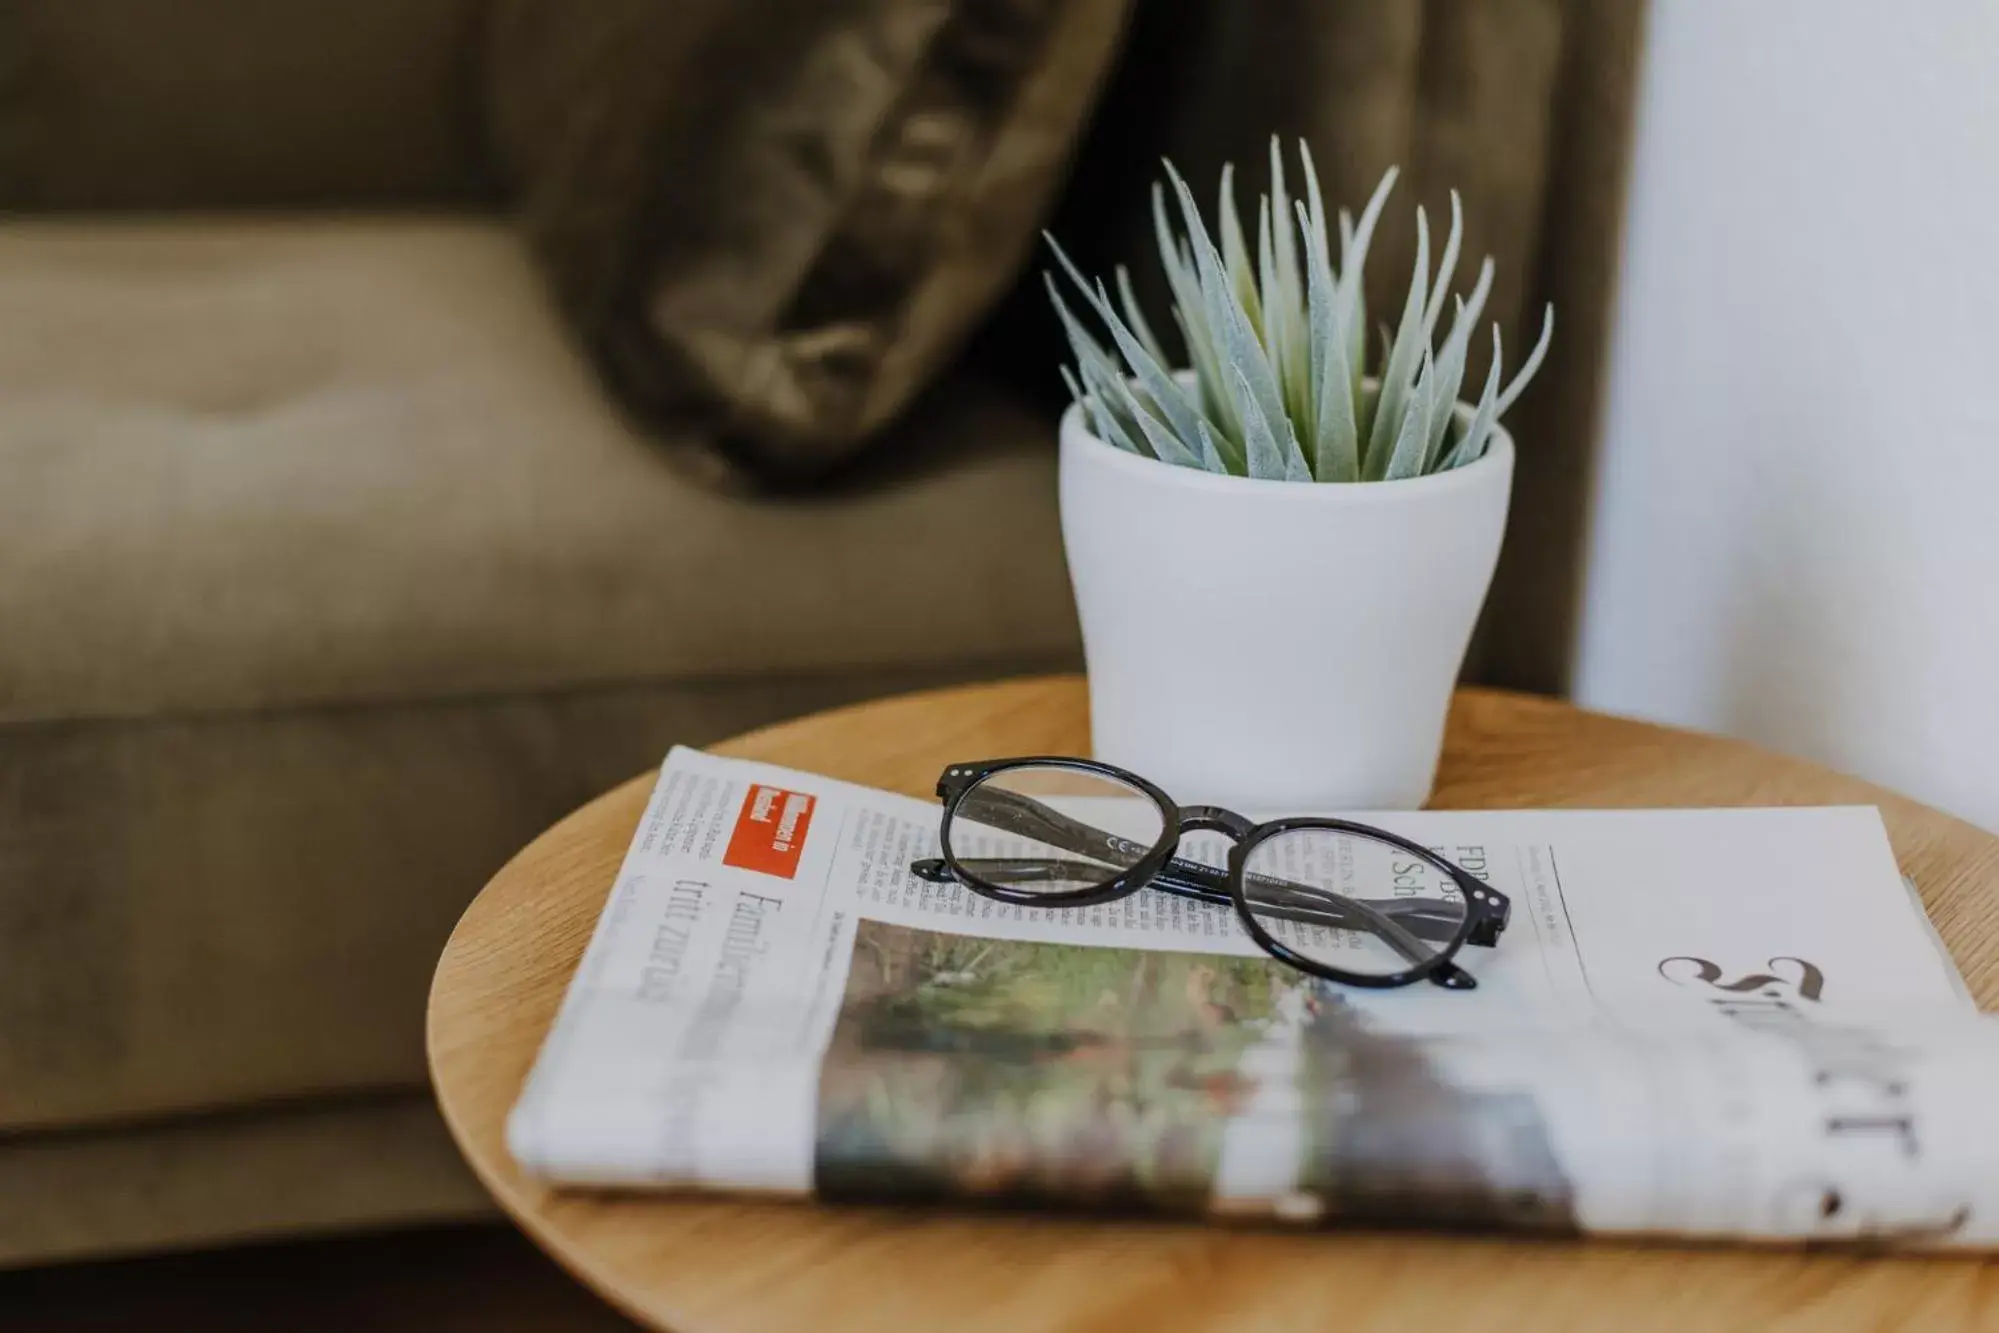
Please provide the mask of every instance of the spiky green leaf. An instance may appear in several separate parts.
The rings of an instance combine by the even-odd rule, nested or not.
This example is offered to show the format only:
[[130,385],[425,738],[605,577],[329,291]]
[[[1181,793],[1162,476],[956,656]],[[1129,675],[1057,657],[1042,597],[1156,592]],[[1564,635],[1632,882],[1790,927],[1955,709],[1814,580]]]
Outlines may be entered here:
[[[1288,412],[1297,426],[1300,442],[1309,455],[1313,404],[1310,388],[1311,370],[1308,325],[1302,296],[1306,285],[1299,255],[1299,235],[1292,230],[1293,205],[1286,181],[1280,140],[1273,134],[1270,145],[1271,177],[1270,216],[1275,235],[1276,290],[1282,294],[1275,303],[1282,332],[1283,353],[1275,358]],[[1301,146],[1301,163],[1309,169],[1309,153]],[[1265,303],[1267,320],[1273,303],[1267,297]]]
[[1450,193],[1451,225],[1436,277],[1431,286],[1431,292],[1424,319],[1424,341],[1426,345],[1434,345],[1435,329],[1449,295],[1461,246],[1463,225],[1461,200],[1458,193],[1454,188]]
[[1203,467],[1201,458],[1165,423],[1158,420],[1132,390],[1127,380],[1119,379],[1111,386],[1122,412],[1134,422],[1155,455],[1160,461],[1182,466],[1197,468]]
[[1323,210],[1314,217],[1301,204],[1297,217],[1306,237],[1309,319],[1311,328],[1312,394],[1315,410],[1313,465],[1317,480],[1324,482],[1350,482],[1359,480],[1358,426],[1346,361],[1345,338],[1325,240]]
[[1429,234],[1425,211],[1417,208],[1417,242],[1415,263],[1400,324],[1394,334],[1380,379],[1378,396],[1363,459],[1363,473],[1370,479],[1380,479],[1385,473],[1393,450],[1401,434],[1413,391],[1414,381],[1428,352],[1422,330],[1426,307],[1429,270]]
[[[1254,404],[1265,429],[1271,433],[1281,461],[1287,451],[1298,449],[1290,418],[1284,413],[1274,374],[1242,306],[1228,298],[1230,284],[1221,256],[1212,245],[1202,245],[1196,237],[1195,256],[1210,324],[1220,330],[1227,363]],[[1198,210],[1184,181],[1174,172],[1171,177],[1191,234],[1198,226]],[[1237,393],[1235,406],[1243,423],[1245,450],[1255,476],[1256,444],[1252,437],[1253,427],[1241,393]]]
[[[1262,315],[1256,278],[1242,228],[1234,191],[1234,171],[1232,162],[1223,166],[1219,191],[1217,223],[1220,240],[1220,253],[1239,307],[1258,338],[1262,337]],[[1196,261],[1200,253],[1196,246]]]
[[1495,416],[1503,415],[1513,404],[1540,368],[1551,341],[1553,320],[1553,307],[1551,303],[1544,308],[1544,317],[1539,338],[1521,368],[1498,398]]
[[1070,381],[1071,391],[1079,397],[1098,437],[1127,452],[1148,458],[1156,456],[1139,441],[1134,430],[1120,419],[1111,405],[1112,398],[1102,387],[1105,383],[1086,367],[1081,374],[1085,385],[1079,391],[1072,377]]
[[1126,266],[1118,264],[1114,271],[1120,307],[1127,323],[1150,355],[1163,365],[1170,360],[1153,332],[1140,307]]
[[[1203,415],[1213,424],[1225,457],[1234,457],[1237,472],[1242,468],[1241,424],[1228,397],[1221,372],[1224,357],[1217,331],[1210,326],[1191,247],[1175,238],[1168,217],[1165,186],[1155,183],[1153,191],[1153,217],[1155,234],[1175,304],[1174,318],[1182,333],[1196,377]],[[1196,216],[1191,234],[1206,245],[1207,235]],[[1164,164],[1169,177],[1174,174],[1170,161]]]
[[1430,385],[1435,373],[1434,358],[1425,347],[1421,371],[1407,400],[1399,429],[1382,475],[1383,480],[1401,480],[1421,475],[1430,432],[1431,406]]
[[1052,305],[1069,341],[1077,360],[1078,369],[1086,374],[1094,369],[1107,369],[1113,374],[1117,373],[1117,363],[1080,322],[1062,297],[1052,275],[1044,272],[1043,279]]
[[1234,472],[1238,475],[1243,475],[1240,471],[1229,467],[1222,457],[1213,434],[1205,421],[1200,424],[1198,444],[1201,464],[1209,472],[1222,473]]
[[1457,301],[1452,325],[1437,356],[1437,378],[1431,392],[1431,428],[1425,470],[1440,456],[1460,390],[1468,352],[1469,338],[1489,295],[1494,269],[1488,257],[1481,265],[1479,276],[1469,298]]
[[1493,327],[1493,347],[1487,378],[1478,403],[1462,434],[1435,470],[1446,471],[1473,461],[1482,456],[1497,416],[1496,407],[1503,355],[1500,332],[1496,323]]
[[1363,278],[1366,260],[1380,216],[1399,176],[1399,167],[1390,167],[1384,174],[1363,210],[1358,223],[1350,223],[1343,209],[1341,216],[1341,257],[1337,272],[1343,324],[1349,332],[1348,356],[1353,398],[1361,401],[1361,385],[1365,370],[1365,335],[1368,325]]
[[[1193,440],[1200,411],[1185,389],[1122,320],[1100,283],[1093,291],[1061,246],[1049,237],[1049,243],[1061,266],[1108,330],[1124,360],[1180,440]],[[1072,316],[1064,316],[1065,325],[1074,321]]]
[[1237,393],[1237,401],[1244,417],[1248,468],[1247,475],[1253,478],[1284,480],[1289,470],[1270,423],[1264,414],[1241,366],[1235,364],[1229,368]]

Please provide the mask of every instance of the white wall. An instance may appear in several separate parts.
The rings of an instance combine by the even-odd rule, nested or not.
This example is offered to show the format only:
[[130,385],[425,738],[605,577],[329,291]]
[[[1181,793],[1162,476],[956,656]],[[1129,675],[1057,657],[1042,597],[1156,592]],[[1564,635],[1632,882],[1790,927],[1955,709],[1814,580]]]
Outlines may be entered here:
[[1999,5],[1985,0],[1757,0],[1655,0],[1649,31],[1576,677],[1578,698],[1589,705],[1734,734],[1866,776],[1999,831]]

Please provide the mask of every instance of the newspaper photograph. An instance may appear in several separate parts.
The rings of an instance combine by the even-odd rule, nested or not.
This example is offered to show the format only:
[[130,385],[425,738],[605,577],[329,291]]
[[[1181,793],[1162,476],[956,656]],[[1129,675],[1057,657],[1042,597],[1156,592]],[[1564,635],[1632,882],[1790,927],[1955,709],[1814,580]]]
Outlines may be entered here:
[[[1103,906],[1065,909],[1003,903],[909,871],[938,850],[939,805],[799,772],[676,748],[666,763],[563,1006],[509,1121],[509,1148],[525,1170],[562,1185],[814,1196],[828,1200],[1151,1213],[1296,1225],[1373,1225],[1923,1248],[1999,1248],[1999,1138],[1988,1131],[1999,1080],[1999,1023],[1980,1017],[1868,807],[1641,811],[1431,811],[1367,816],[1510,896],[1513,920],[1497,946],[1461,952],[1477,990],[1349,988],[1284,965],[1261,950],[1227,909],[1145,888]],[[1228,848],[1220,835],[1192,836],[1181,854],[1219,866]]]

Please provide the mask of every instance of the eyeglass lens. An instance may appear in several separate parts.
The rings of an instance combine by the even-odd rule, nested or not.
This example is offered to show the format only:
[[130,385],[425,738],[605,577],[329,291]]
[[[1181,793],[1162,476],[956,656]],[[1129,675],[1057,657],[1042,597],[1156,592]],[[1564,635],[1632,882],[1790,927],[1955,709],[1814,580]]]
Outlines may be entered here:
[[1243,897],[1252,916],[1273,939],[1309,960],[1353,976],[1384,977],[1403,972],[1450,948],[1469,910],[1455,881],[1437,864],[1393,844],[1352,832],[1306,828],[1266,836],[1252,847],[1244,864]]
[[1066,894],[1104,887],[1133,866],[1161,841],[1167,814],[1149,794],[1108,775],[1053,764],[1003,769],[981,780],[957,802],[948,833],[948,852],[964,871],[990,884],[1027,893]]

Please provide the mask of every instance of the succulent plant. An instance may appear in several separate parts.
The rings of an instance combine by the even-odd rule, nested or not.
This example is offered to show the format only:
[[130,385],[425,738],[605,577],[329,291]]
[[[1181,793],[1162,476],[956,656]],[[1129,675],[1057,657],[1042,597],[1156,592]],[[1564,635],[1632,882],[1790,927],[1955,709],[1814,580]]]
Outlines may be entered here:
[[[1419,206],[1414,270],[1395,331],[1382,330],[1382,357],[1372,377],[1366,374],[1367,322],[1362,280],[1368,249],[1398,171],[1389,169],[1357,219],[1338,213],[1339,260],[1333,261],[1329,225],[1309,149],[1299,143],[1304,199],[1287,193],[1282,152],[1274,137],[1270,152],[1271,191],[1258,202],[1254,264],[1234,199],[1232,168],[1222,170],[1216,246],[1183,179],[1165,163],[1183,231],[1176,231],[1164,186],[1154,185],[1155,231],[1191,375],[1177,374],[1137,303],[1127,270],[1116,269],[1116,303],[1102,282],[1087,281],[1050,235],[1051,248],[1087,308],[1109,334],[1114,355],[1070,308],[1052,274],[1047,287],[1077,361],[1061,373],[1098,435],[1117,447],[1167,463],[1254,478],[1328,482],[1396,480],[1444,471],[1481,458],[1498,421],[1538,370],[1552,335],[1553,310],[1545,310],[1539,339],[1516,375],[1501,389],[1502,336],[1494,324],[1491,362],[1482,391],[1468,415],[1457,410],[1470,340],[1491,288],[1493,262],[1486,258],[1467,297],[1449,295],[1462,241],[1462,210],[1454,190],[1449,232],[1433,275],[1429,221]],[[1435,338],[1447,301],[1454,311],[1440,343]]]

